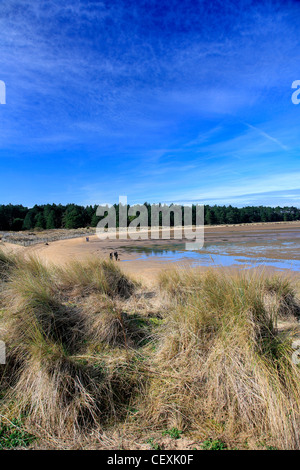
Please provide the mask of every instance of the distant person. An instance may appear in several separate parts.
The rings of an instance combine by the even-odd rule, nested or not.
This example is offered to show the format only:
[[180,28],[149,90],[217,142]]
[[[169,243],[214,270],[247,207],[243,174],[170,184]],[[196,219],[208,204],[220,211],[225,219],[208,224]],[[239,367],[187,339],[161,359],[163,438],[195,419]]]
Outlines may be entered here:
[[118,261],[118,255],[119,257],[117,250],[115,253],[114,251],[114,256],[116,261]]
[[86,242],[89,242],[89,237],[86,237]]
[[113,253],[111,251],[110,255],[109,255],[111,260],[113,260]]

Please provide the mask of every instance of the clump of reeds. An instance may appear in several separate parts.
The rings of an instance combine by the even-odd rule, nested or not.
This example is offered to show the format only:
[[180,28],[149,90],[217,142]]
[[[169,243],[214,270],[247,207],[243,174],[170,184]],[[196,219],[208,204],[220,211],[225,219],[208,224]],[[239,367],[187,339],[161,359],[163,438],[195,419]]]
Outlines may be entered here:
[[28,350],[27,357],[20,363],[15,373],[15,384],[7,398],[9,412],[18,416],[28,416],[29,421],[46,429],[53,434],[62,436],[75,430],[84,429],[99,423],[106,418],[106,414],[112,414],[110,403],[111,397],[107,376],[104,370],[99,369],[67,354],[62,346],[45,339],[36,332],[35,343],[33,341]]
[[79,346],[85,331],[85,319],[80,310],[66,302],[63,301],[63,297],[55,281],[55,277],[52,269],[45,266],[36,259],[32,258],[18,266],[10,273],[10,281],[3,296],[6,302],[7,312],[7,324],[9,328],[11,345],[23,355],[27,347],[34,339],[37,332],[44,338],[54,341],[63,345],[69,351],[73,350]]
[[59,271],[59,281],[62,288],[74,290],[78,295],[87,295],[94,292],[105,294],[111,297],[119,296],[123,298],[128,298],[135,291],[135,283],[124,274],[116,264],[110,261],[100,260],[96,259],[83,262],[74,261],[64,268]]
[[[63,270],[47,267],[35,258],[18,262],[11,270],[3,297],[4,305],[2,319],[3,335],[7,348],[7,364],[2,372],[1,383],[5,412],[14,416],[27,416],[27,420],[42,427],[52,434],[61,435],[81,430],[87,430],[92,426],[100,426],[112,419],[116,420],[136,390],[135,385],[142,378],[132,375],[129,381],[127,372],[131,358],[129,349],[132,340],[131,327],[124,313],[113,311],[111,297],[113,291],[121,296],[134,287],[130,280],[127,281],[128,291],[118,290],[118,279],[115,286],[107,282],[107,272],[118,277],[119,270],[98,262],[93,264],[84,265],[81,271],[79,263]],[[74,297],[71,289],[71,275],[86,296],[88,292],[102,292],[102,309],[92,316],[82,302],[74,303]],[[109,347],[120,342],[127,346],[127,354],[111,363],[99,354],[88,355],[89,345],[94,342],[104,343]],[[121,273],[119,278],[126,287],[126,277]],[[94,275],[100,275],[96,281]]]
[[10,269],[17,264],[17,259],[14,255],[5,253],[1,249],[0,251],[0,281],[5,281],[7,278]]
[[277,317],[282,314],[283,303],[278,302],[277,309],[267,308],[265,301],[266,290],[275,289],[280,300],[293,293],[284,279],[269,280],[262,276],[250,275],[229,276],[211,271],[206,273],[178,271],[161,275],[160,286],[169,292],[175,301],[166,318],[154,364],[159,375],[153,380],[149,390],[149,403],[146,413],[147,418],[155,424],[162,423],[194,429],[202,435],[221,436],[230,440],[242,435],[258,439],[266,435],[279,448],[300,448],[300,369],[292,360],[291,339],[281,336],[276,327]]
[[263,287],[265,291],[266,295],[266,304],[272,306],[276,311],[278,318],[284,319],[293,316],[299,318],[300,316],[300,302],[296,294],[296,289],[292,282],[287,278],[280,277],[276,275],[265,278]]
[[125,311],[123,302],[118,299],[113,299],[107,296],[99,295],[90,295],[84,305],[84,309],[87,313],[88,317],[89,331],[90,342],[95,345],[107,345],[111,347],[116,347],[135,348],[147,335],[147,330],[140,323],[135,314],[129,314]]
[[[227,275],[219,271],[171,270],[161,276],[159,281],[164,307],[157,305],[159,317],[137,315],[137,307],[143,304],[134,293],[136,285],[114,263],[95,260],[59,268],[44,265],[38,259],[10,258],[3,256],[2,261],[7,273],[1,294],[0,333],[7,346],[7,364],[0,369],[1,414],[11,418],[26,419],[33,429],[42,429],[59,443],[67,436],[86,436],[94,428],[101,432],[105,428],[125,422],[133,429],[178,429],[193,433],[199,440],[209,438],[235,442],[247,439],[252,442],[267,441],[269,445],[285,449],[300,449],[300,368],[293,360],[292,336],[278,327],[277,319],[281,322],[297,317],[299,301],[292,283],[285,278],[254,274]],[[139,409],[132,419],[128,417],[132,408]]]

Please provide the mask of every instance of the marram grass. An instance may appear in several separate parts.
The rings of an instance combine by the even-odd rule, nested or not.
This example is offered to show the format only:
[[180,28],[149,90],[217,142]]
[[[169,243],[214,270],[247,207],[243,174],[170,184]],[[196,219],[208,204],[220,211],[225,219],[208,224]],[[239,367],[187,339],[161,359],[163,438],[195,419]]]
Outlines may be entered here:
[[90,446],[108,447],[106,436],[132,435],[131,448],[135,448],[137,441],[149,442],[149,434],[174,429],[200,443],[209,440],[225,442],[227,447],[234,446],[256,448],[261,441],[280,449],[300,449],[300,369],[292,360],[292,343],[298,332],[299,303],[293,282],[284,277],[248,273],[233,276],[213,270],[205,273],[195,270],[172,270],[160,275],[155,304],[149,309],[145,288],[128,278],[114,263],[95,260],[82,263],[75,262],[63,268],[43,265],[38,259],[10,258],[0,252],[0,266],[5,274],[1,279],[1,300],[0,333],[7,346],[7,364],[0,367],[0,415],[9,420],[21,422],[35,438],[33,446],[39,447],[39,438],[57,448]]

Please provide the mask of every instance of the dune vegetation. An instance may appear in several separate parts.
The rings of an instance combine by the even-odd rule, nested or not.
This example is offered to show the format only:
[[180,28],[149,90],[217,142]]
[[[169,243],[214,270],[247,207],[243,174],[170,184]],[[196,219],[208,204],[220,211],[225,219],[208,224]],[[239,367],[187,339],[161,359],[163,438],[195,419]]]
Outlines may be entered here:
[[161,274],[157,287],[151,291],[123,273],[116,263],[92,259],[83,263],[73,262],[65,267],[47,266],[35,258],[25,259],[0,252],[0,339],[5,342],[7,352],[6,365],[0,365],[0,448],[22,447],[29,448],[62,448],[152,449],[167,448],[220,449],[233,448],[250,449],[263,448],[300,449],[300,367],[292,360],[293,352],[292,343],[299,334],[298,323],[300,308],[295,281],[282,277],[248,272],[230,276],[223,271],[169,270]]

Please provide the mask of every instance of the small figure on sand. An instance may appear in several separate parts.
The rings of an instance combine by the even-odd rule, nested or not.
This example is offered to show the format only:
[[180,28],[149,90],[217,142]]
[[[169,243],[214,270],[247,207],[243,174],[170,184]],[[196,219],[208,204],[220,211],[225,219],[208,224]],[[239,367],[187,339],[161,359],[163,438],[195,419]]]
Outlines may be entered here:
[[89,242],[89,237],[86,237],[86,242]]
[[117,250],[115,253],[114,251],[114,256],[116,261],[118,261],[118,257],[119,257]]
[[113,253],[111,252],[109,256],[110,256],[110,260],[113,260]]

